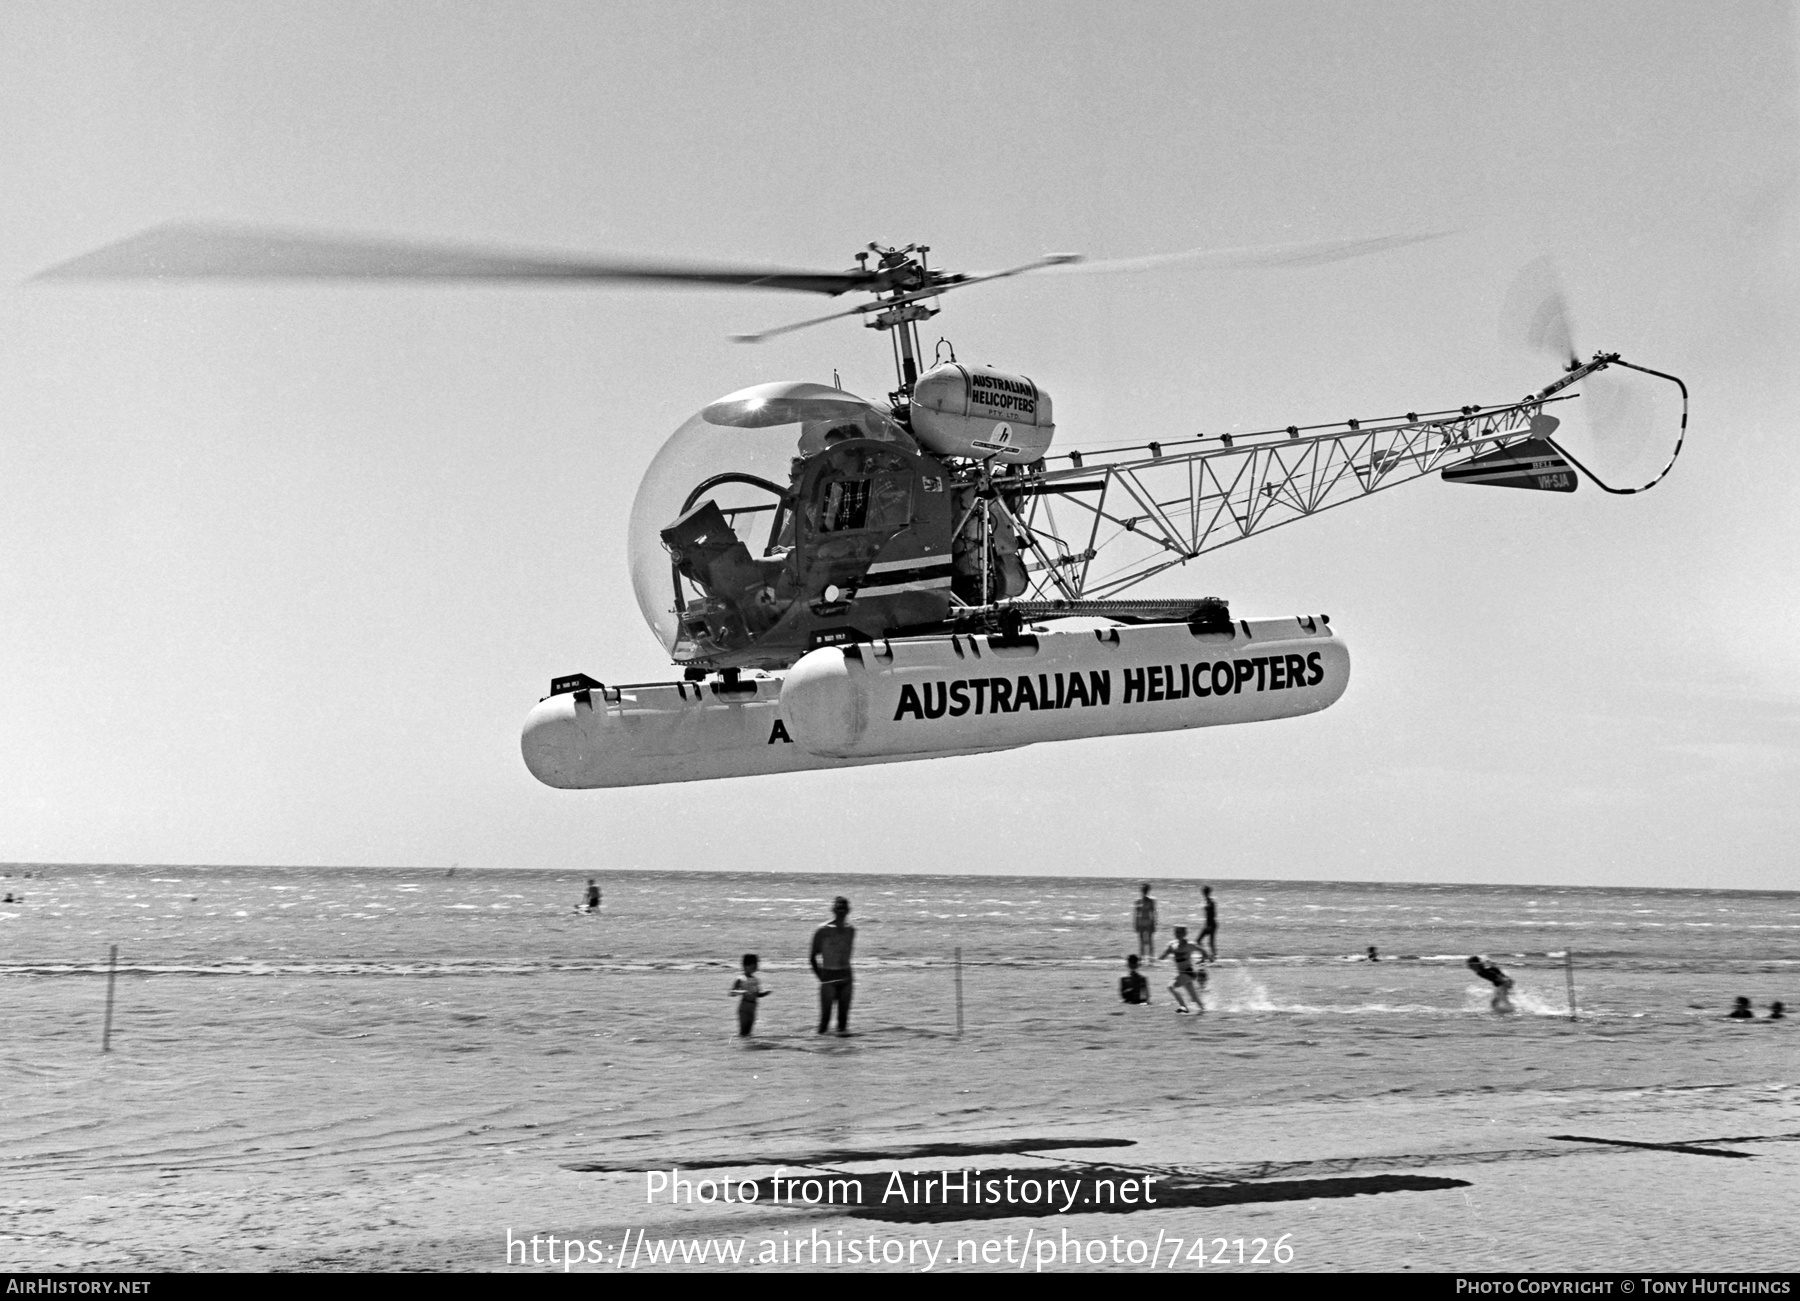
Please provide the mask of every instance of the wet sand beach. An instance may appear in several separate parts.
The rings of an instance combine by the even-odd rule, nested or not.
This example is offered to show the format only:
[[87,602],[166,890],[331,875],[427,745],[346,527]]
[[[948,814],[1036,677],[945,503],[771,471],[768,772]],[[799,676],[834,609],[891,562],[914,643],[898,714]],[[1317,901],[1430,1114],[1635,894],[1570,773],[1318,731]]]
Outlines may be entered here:
[[[1489,896],[1411,888],[1221,883],[1225,927],[1206,1017],[1176,1018],[1158,973],[1151,1007],[1125,1008],[1112,992],[1128,936],[1129,883],[885,879],[758,882],[612,876],[602,918],[569,914],[577,883],[496,873],[451,880],[364,873],[397,908],[362,928],[325,922],[353,878],[176,872],[109,875],[108,899],[153,905],[123,945],[112,1054],[97,1052],[104,994],[91,880],[68,869],[27,885],[27,910],[6,921],[7,1111],[0,1256],[10,1268],[505,1269],[508,1233],[600,1244],[599,1266],[651,1267],[657,1243],[735,1240],[750,1264],[766,1244],[936,1241],[942,1254],[883,1267],[950,1269],[958,1242],[1038,1256],[1046,1234],[1061,1244],[1149,1243],[1212,1241],[1205,1269],[1783,1269],[1793,1259],[1782,1221],[1800,1194],[1800,1104],[1792,1023],[1723,1021],[1732,996],[1790,996],[1799,900],[1786,896],[1524,891]],[[1134,1170],[1157,1180],[1159,1205],[1106,1213],[1008,1205],[978,1218],[876,1202],[891,1176],[946,1169],[1070,1179]],[[859,905],[856,1035],[814,1036],[814,981],[802,964],[807,926],[840,885]],[[694,1178],[863,1177],[862,1205],[646,1202],[649,1171]],[[1501,915],[1522,920],[1492,952],[1519,981],[1520,1016],[1496,1018],[1457,954],[1471,924],[1498,935]],[[728,988],[740,947],[761,951],[770,995],[751,1041],[737,1040]],[[1734,938],[1659,939],[1645,921],[1704,918],[1707,900],[1735,910]],[[1568,1020],[1556,931],[1583,935],[1582,1019]],[[1350,961],[1349,932],[1374,930],[1362,907],[1388,911],[1372,940],[1413,955],[1381,964]],[[1286,1241],[1287,1264],[1236,1264],[1238,1240]],[[949,938],[964,939],[965,1035],[957,1039]],[[506,923],[465,923],[489,895],[523,895]],[[1443,951],[1418,952],[1396,910],[1418,908],[1415,937],[1443,935]],[[1536,929],[1528,899],[1562,924]],[[703,953],[679,942],[709,928]],[[1336,905],[1308,920],[1307,897]]]

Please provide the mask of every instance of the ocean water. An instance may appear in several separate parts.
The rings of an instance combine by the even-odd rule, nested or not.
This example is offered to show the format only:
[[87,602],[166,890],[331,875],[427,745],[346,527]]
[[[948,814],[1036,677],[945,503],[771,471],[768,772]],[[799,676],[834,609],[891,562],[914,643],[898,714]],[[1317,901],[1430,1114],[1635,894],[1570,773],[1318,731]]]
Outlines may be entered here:
[[[0,1233],[0,1256],[22,1267],[194,1263],[254,1267],[493,1259],[457,1252],[527,1215],[607,1233],[641,1213],[627,1187],[581,1169],[791,1160],[822,1149],[1061,1134],[1130,1139],[1142,1160],[1228,1167],[1380,1158],[1517,1141],[1604,1122],[1613,1138],[1653,1141],[1800,1131],[1792,1023],[1759,1019],[1770,1000],[1800,995],[1800,894],[1214,881],[1222,925],[1203,1018],[1172,1016],[1166,963],[1150,970],[1154,1004],[1127,1009],[1115,996],[1137,884],[1126,879],[605,872],[600,914],[575,912],[587,874],[558,871],[16,866],[0,869],[0,936],[0,1013],[9,1029],[0,1077],[8,1101],[0,1183],[31,1232]],[[858,972],[851,1038],[818,1037],[806,946],[839,892],[852,899]],[[769,996],[751,1040],[738,1040],[728,986],[745,950],[759,953]],[[1474,952],[1496,959],[1517,981],[1517,1016],[1498,1018],[1462,960]],[[1199,882],[1155,881],[1162,929],[1201,917]],[[119,948],[111,1053],[100,1049],[108,946]],[[1298,1262],[1395,1266],[1342,1243]],[[1483,1258],[1489,1265],[1582,1263],[1578,1240],[1565,1253]],[[554,1220],[541,1199],[580,1178],[576,1209]],[[1721,1019],[1739,993],[1758,1007],[1754,1023]],[[1579,1019],[1570,1019],[1563,954],[1572,951]]]
[[[740,952],[756,949],[769,969],[802,967],[810,935],[840,891],[853,900],[860,966],[871,969],[941,966],[960,948],[966,965],[1025,969],[1114,968],[1129,947],[1134,882],[1112,878],[761,875],[722,873],[603,873],[605,905],[597,917],[575,912],[587,877],[569,872],[376,869],[15,866],[1,870],[0,887],[23,902],[0,903],[0,979],[94,974],[117,943],[122,972],[138,976],[472,975],[736,968]],[[1465,956],[1480,952],[1533,975],[1552,966],[1561,991],[1564,951],[1574,951],[1580,978],[1613,987],[1617,977],[1779,975],[1800,967],[1800,897],[1798,893],[1221,881],[1220,998],[1244,1011],[1304,1008],[1286,994],[1330,994],[1318,1007],[1380,1014],[1378,993],[1400,987],[1418,993],[1406,1012],[1465,1010],[1457,982]],[[1175,923],[1197,933],[1204,906],[1197,882],[1154,883],[1164,941]],[[1633,1009],[1595,1004],[1596,1014],[1656,1010],[1659,999]],[[1370,967],[1363,956],[1372,944],[1389,965]]]

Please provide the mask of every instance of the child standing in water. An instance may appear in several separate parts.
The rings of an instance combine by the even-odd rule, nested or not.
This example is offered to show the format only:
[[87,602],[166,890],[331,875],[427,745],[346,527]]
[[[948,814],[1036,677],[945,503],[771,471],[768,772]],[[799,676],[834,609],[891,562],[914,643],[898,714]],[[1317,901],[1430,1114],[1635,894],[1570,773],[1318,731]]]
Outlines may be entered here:
[[747,953],[742,956],[743,975],[735,980],[729,992],[739,999],[738,1012],[739,1036],[744,1037],[750,1036],[756,1017],[758,1001],[770,991],[763,989],[756,974],[759,966],[758,954]]
[[[1176,1001],[1178,1014],[1204,1012],[1200,988],[1206,977],[1199,964],[1204,960],[1204,952],[1199,945],[1187,941],[1187,927],[1177,926],[1173,928],[1174,940],[1159,957],[1173,956],[1177,964],[1177,975],[1169,987]],[[1187,1006],[1183,996],[1184,992],[1194,1000],[1192,1009]]]

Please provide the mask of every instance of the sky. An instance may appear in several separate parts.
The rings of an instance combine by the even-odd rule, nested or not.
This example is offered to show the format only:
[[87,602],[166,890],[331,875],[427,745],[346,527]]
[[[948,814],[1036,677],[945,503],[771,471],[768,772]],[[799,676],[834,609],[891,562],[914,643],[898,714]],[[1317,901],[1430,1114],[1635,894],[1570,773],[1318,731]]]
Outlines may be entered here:
[[[1761,3],[714,4],[16,3],[0,8],[0,860],[987,873],[1794,888],[1800,796],[1800,378],[1800,91],[1793,6]],[[891,387],[887,340],[845,321],[748,348],[728,338],[826,310],[813,297],[715,290],[27,283],[48,265],[173,218],[262,223],[537,248],[843,268],[868,241],[930,243],[934,265],[973,272],[1068,250],[1094,257],[1444,230],[1446,239],[1311,270],[1018,278],[949,297],[924,337],[1035,380],[1054,397],[1060,448],[1509,400],[1558,372],[1498,327],[1513,277],[1547,254],[1562,272],[1583,353],[1603,348],[1686,379],[1693,396],[1687,449],[1668,481],[1640,497],[1482,490],[1427,480],[1205,557],[1139,594],[1225,595],[1240,616],[1328,612],[1354,663],[1343,700],[1310,718],[834,772],[586,793],[539,787],[519,759],[519,724],[556,674],[638,682],[674,676],[634,606],[624,533],[637,481],[667,435],[708,401],[766,379],[831,379],[874,399]]]

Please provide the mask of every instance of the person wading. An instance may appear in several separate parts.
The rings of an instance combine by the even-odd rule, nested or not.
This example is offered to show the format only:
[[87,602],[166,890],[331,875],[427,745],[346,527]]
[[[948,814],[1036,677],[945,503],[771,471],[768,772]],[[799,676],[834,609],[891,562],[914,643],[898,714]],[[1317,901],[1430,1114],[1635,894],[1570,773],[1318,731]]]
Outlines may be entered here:
[[1213,898],[1211,887],[1206,885],[1203,889],[1205,911],[1203,925],[1198,942],[1206,951],[1208,961],[1217,961],[1217,943],[1218,921],[1217,906]]
[[851,906],[846,898],[838,896],[832,906],[833,920],[817,929],[812,939],[809,961],[820,983],[820,1016],[817,1033],[826,1033],[835,1007],[838,1035],[848,1034],[848,1020],[853,988],[851,957],[856,931],[845,922]]
[[1133,908],[1133,922],[1138,942],[1138,951],[1140,958],[1148,958],[1154,955],[1154,937],[1157,926],[1156,901],[1152,896],[1150,884],[1145,883],[1140,886],[1141,893]]

